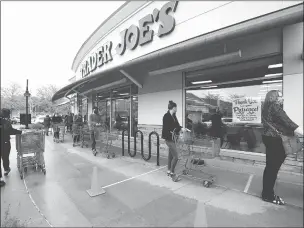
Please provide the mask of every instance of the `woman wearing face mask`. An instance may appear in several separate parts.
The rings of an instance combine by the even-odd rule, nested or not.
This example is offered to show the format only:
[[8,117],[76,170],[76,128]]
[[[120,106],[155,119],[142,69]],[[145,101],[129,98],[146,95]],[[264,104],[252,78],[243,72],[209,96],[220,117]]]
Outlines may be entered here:
[[169,101],[168,108],[168,112],[163,116],[162,137],[162,138],[166,140],[166,143],[169,149],[168,158],[168,168],[167,175],[173,179],[174,181],[178,181],[181,179],[176,179],[176,175],[174,173],[175,167],[177,163],[178,159],[178,154],[177,149],[172,137],[173,129],[177,133],[179,133],[182,128],[184,130],[180,125],[176,116],[177,109],[177,105],[173,101]]
[[[285,205],[284,201],[278,196],[274,194],[274,187],[278,172],[280,168],[286,157],[285,151],[283,145],[282,140],[280,136],[277,131],[286,136],[291,136],[295,134],[302,137],[303,135],[303,130],[289,118],[285,112],[282,108],[280,99],[281,95],[279,91],[273,90],[267,93],[264,104],[262,110],[262,121],[264,128],[264,132],[262,138],[264,144],[266,148],[266,165],[263,176],[263,183],[262,200],[273,203],[279,205]],[[271,127],[272,125],[276,130]]]

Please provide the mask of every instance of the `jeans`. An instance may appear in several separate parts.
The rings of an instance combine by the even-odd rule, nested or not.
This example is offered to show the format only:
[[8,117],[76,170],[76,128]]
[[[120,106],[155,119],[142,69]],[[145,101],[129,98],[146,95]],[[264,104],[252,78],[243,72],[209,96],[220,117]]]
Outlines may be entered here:
[[[6,142],[3,142],[3,146],[1,146],[1,149],[0,154],[3,164],[4,171],[8,171],[9,169],[10,162],[9,159],[11,147],[10,141]],[[2,170],[0,166],[0,176],[2,179]]]
[[274,187],[277,177],[278,172],[280,168],[286,157],[285,151],[282,143],[282,139],[280,138],[273,137],[269,136],[263,136],[262,139],[264,144],[266,148],[266,165],[263,176],[263,186],[262,197],[272,200],[273,200],[274,192]]
[[166,143],[169,149],[168,158],[168,170],[170,170],[173,174],[178,160],[178,155],[176,146],[174,142],[172,141],[170,141],[166,140]]

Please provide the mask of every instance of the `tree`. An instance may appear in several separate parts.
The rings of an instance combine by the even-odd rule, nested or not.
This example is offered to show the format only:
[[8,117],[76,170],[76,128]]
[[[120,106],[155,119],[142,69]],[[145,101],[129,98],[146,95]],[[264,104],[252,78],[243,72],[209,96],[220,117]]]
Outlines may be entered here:
[[37,89],[37,96],[38,100],[36,100],[37,104],[36,102],[35,106],[37,105],[39,106],[39,110],[43,111],[41,112],[53,113],[56,111],[56,107],[54,105],[51,100],[53,95],[58,91],[58,88],[54,85],[47,85]]
[[12,82],[8,87],[1,88],[1,108],[7,108],[11,110],[17,110],[24,109],[25,107],[25,98],[22,93],[21,90],[21,86],[17,83]]

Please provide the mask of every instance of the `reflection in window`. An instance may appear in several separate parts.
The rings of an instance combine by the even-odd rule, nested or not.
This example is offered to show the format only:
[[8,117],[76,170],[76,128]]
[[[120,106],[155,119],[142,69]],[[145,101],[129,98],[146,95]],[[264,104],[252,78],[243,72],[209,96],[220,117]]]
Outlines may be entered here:
[[193,130],[197,138],[207,135],[211,135],[212,123],[212,118],[216,113],[220,113],[222,123],[224,127],[221,128],[223,139],[223,143],[222,148],[252,152],[265,153],[265,149],[262,140],[263,127],[261,123],[261,109],[267,92],[271,90],[278,90],[282,92],[282,80],[273,81],[268,83],[260,81],[256,82],[254,86],[251,81],[249,85],[245,83],[241,84],[225,84],[225,86],[218,85],[211,88],[205,87],[194,88],[186,90],[186,121],[187,127]]

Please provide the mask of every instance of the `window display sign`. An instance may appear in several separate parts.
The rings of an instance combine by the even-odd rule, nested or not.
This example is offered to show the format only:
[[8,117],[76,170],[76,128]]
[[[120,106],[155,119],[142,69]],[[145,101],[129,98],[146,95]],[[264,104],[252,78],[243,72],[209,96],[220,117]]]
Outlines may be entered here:
[[233,121],[235,122],[256,123],[261,123],[261,99],[257,97],[243,97],[245,98],[240,98],[236,99],[232,102],[233,104],[232,110],[233,116]]

